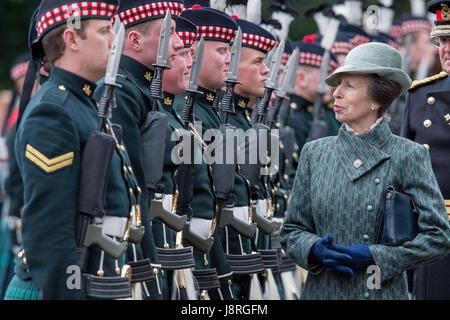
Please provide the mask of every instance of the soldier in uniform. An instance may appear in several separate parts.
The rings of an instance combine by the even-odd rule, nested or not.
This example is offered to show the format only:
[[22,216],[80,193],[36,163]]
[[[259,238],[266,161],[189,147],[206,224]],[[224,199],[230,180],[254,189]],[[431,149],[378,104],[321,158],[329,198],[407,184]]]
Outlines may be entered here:
[[[216,92],[225,85],[230,61],[229,43],[234,39],[238,28],[234,20],[229,16],[217,10],[194,6],[193,9],[183,12],[183,16],[197,25],[200,36],[205,35],[205,52],[203,58],[204,62],[200,71],[199,90],[204,93],[196,99],[194,106],[194,120],[202,123],[202,131],[205,132],[209,129],[218,129],[222,122],[219,112],[213,108],[213,103],[216,97]],[[237,171],[230,204],[234,205],[234,211],[247,214],[250,203],[250,189],[249,182]],[[215,203],[208,203],[197,196],[192,203],[194,217],[200,217],[210,219],[219,214],[219,208]],[[250,241],[245,240],[241,242],[236,232],[229,227],[229,242],[222,238],[227,253],[250,253]],[[241,279],[236,278],[233,282],[233,296],[241,297],[241,289],[246,284],[240,283]],[[175,101],[175,107],[178,113],[181,113],[184,102],[184,97],[178,97]],[[195,184],[195,195],[207,195],[196,189],[211,187]]]
[[[448,98],[450,87],[448,75],[450,71],[450,33],[448,29],[450,25],[450,1],[430,1],[427,6],[429,11],[436,14],[435,26],[431,32],[431,37],[439,48],[439,56],[443,71],[439,74],[419,81],[415,81],[407,93],[401,131],[401,136],[422,144],[429,152],[434,173],[446,204],[447,212],[450,220],[450,171],[448,167],[448,160],[450,156],[450,110]],[[450,299],[450,255],[446,255],[443,259],[430,265],[422,266],[415,270],[414,295],[416,299]]]
[[[81,272],[100,277],[120,278],[122,258],[116,260],[95,244],[89,247],[86,267],[81,266],[76,240],[77,228],[77,201],[79,186],[81,156],[89,136],[98,128],[99,120],[95,101],[92,96],[98,80],[105,74],[109,53],[113,39],[111,20],[118,7],[117,1],[103,1],[79,7],[68,1],[43,0],[40,6],[37,17],[37,40],[32,50],[40,50],[51,67],[50,77],[24,111],[17,130],[15,152],[24,186],[24,203],[22,223],[23,248],[16,257],[15,275],[7,290],[6,299],[84,299],[88,297],[84,283],[79,279],[79,285],[69,286],[70,270],[78,270],[77,276],[81,276]],[[130,164],[126,150],[117,140],[118,147],[112,156],[106,193],[106,207],[101,231],[108,236],[121,238],[125,234],[131,211],[137,200],[130,192],[137,194],[137,181],[133,175],[122,176],[122,164]],[[70,18],[77,18],[79,23],[69,24]]]
[[[296,79],[295,88],[295,92],[290,107],[290,115],[285,123],[295,130],[296,141],[300,151],[305,143],[308,136],[313,118],[313,107],[317,94],[321,61],[324,53],[324,49],[318,45],[313,43],[300,42],[296,44],[300,48],[299,59],[299,66]],[[339,123],[335,120],[334,111],[326,106],[323,106],[326,115],[325,119],[328,125],[328,135],[335,135],[339,129]],[[337,66],[337,61],[333,54],[330,58],[329,68],[330,72]]]
[[[146,186],[144,171],[144,162],[142,148],[141,128],[145,122],[147,113],[152,110],[152,100],[150,87],[154,73],[161,25],[169,7],[172,17],[180,16],[183,6],[182,1],[173,1],[165,3],[157,1],[141,0],[121,0],[117,16],[125,26],[126,36],[119,71],[124,77],[117,79],[122,88],[116,91],[117,107],[113,112],[113,121],[121,125],[123,130],[123,139],[130,155],[131,167],[122,168],[126,172],[134,172],[138,180],[141,191],[141,206],[142,222],[145,227],[146,232],[142,241],[143,258],[149,258],[155,269],[157,282],[144,285],[145,298],[162,299],[162,294],[159,282],[163,280],[162,287],[167,288],[166,278],[162,279],[159,265],[155,240],[149,218],[149,197]],[[168,65],[172,64],[173,60],[183,45],[175,31],[175,20],[172,20],[169,47],[167,55]],[[101,83],[95,95],[99,98],[102,91]]]
[[[248,21],[241,19],[235,19],[237,25],[241,28],[243,35],[241,56],[239,64],[238,77],[239,85],[235,87],[234,96],[235,114],[231,114],[229,118],[231,124],[237,128],[241,129],[245,132],[251,128],[251,114],[256,105],[257,100],[263,96],[264,92],[264,87],[269,70],[266,65],[265,56],[275,46],[276,42],[275,37],[270,33],[261,27]],[[270,197],[268,189],[261,178],[260,186],[252,186],[252,199],[266,202]]]

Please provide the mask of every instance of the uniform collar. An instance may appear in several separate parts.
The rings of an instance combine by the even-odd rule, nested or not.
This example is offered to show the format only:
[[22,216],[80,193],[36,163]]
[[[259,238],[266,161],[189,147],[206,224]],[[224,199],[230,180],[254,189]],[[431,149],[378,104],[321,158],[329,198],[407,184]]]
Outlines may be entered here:
[[250,99],[242,96],[235,93],[233,96],[233,98],[234,104],[236,109],[244,109],[249,108],[248,105]]
[[164,97],[162,101],[162,105],[165,106],[163,107],[169,109],[173,107],[173,104],[175,97],[176,96],[167,92],[163,92]]
[[337,142],[335,146],[338,158],[340,161],[347,174],[352,181],[357,179],[372,169],[384,160],[390,158],[390,153],[392,152],[392,148],[387,148],[386,146],[393,136],[386,121],[382,120],[377,126],[368,132],[358,135],[352,134],[345,129],[345,125],[342,125],[337,136]]
[[70,72],[59,68],[55,67],[52,68],[49,80],[57,83],[61,91],[69,90],[82,97],[92,98],[94,92],[96,88],[96,84],[92,82]]
[[311,102],[300,96],[293,94],[292,97],[290,105],[290,108],[294,111],[304,111],[309,113],[313,113],[314,103]]
[[154,71],[149,68],[141,63],[125,55],[122,55],[120,65],[124,69],[134,76],[135,79],[141,84],[148,87],[150,85],[154,75]]

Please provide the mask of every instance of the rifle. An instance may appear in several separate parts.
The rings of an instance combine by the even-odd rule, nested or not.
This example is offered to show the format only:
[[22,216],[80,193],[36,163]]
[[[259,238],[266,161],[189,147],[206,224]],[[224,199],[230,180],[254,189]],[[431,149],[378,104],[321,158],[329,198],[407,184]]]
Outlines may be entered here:
[[[242,30],[239,28],[231,50],[231,55],[228,76],[226,81],[226,89],[221,101],[222,123],[219,128],[222,138],[219,142],[218,146],[218,150],[222,150],[223,153],[222,164],[214,163],[212,172],[215,189],[215,194],[218,200],[220,213],[218,217],[218,226],[222,228],[229,225],[246,237],[253,236],[256,229],[256,224],[246,224],[234,217],[232,211],[230,216],[226,203],[232,192],[235,180],[236,168],[236,161],[229,165],[227,162],[227,155],[226,153],[228,144],[227,133],[233,132],[237,129],[228,122],[229,114],[235,114],[233,100],[234,88],[239,82],[237,81],[239,64],[242,44]],[[233,150],[233,159],[236,160],[236,156],[236,150]],[[233,133],[233,145],[234,147],[236,140]]]
[[[267,56],[270,58],[269,63],[269,74],[265,83],[265,91],[263,96],[257,104],[256,111],[254,110],[252,114],[254,121],[251,128],[254,129],[256,133],[255,138],[246,141],[244,150],[249,153],[252,146],[260,147],[259,139],[261,135],[265,136],[267,141],[266,146],[267,154],[270,154],[270,139],[272,138],[269,126],[265,125],[264,122],[266,115],[266,110],[268,107],[272,93],[276,88],[278,78],[278,74],[280,69],[282,56],[284,51],[285,42],[283,39],[274,53],[273,49]],[[240,165],[241,173],[250,181],[253,191],[257,191],[257,187],[260,180],[262,164],[258,162],[255,164],[245,163]]]
[[322,117],[323,109],[323,96],[325,93],[326,87],[325,80],[327,77],[329,72],[330,50],[336,38],[340,22],[336,19],[332,19],[329,24],[327,31],[324,35],[320,45],[325,49],[320,69],[320,77],[317,95],[314,105],[313,114],[313,122],[308,136],[306,141],[311,141],[327,136],[328,132],[328,125]]
[[[102,250],[115,259],[119,259],[125,252],[127,248],[127,242],[118,242],[106,236],[102,231],[102,226],[106,205],[106,194],[111,160],[117,141],[110,126],[109,120],[111,108],[115,106],[114,90],[119,86],[116,82],[116,78],[124,39],[125,31],[123,26],[118,19],[114,27],[116,34],[110,54],[105,80],[105,85],[99,105],[98,114],[100,119],[98,129],[92,133],[87,142],[81,156],[81,168],[77,209],[76,241],[80,256],[81,264],[84,271],[87,265],[88,247],[94,244],[98,245]],[[98,160],[93,163],[92,159]]]
[[299,49],[295,48],[288,61],[283,72],[281,83],[278,89],[275,91],[276,97],[275,103],[273,107],[269,116],[268,125],[272,129],[277,121],[280,110],[282,105],[284,101],[289,100],[289,95],[288,93],[289,89],[295,81],[296,74],[298,67],[297,58],[298,60]]
[[[194,169],[195,141],[193,134],[189,132],[189,125],[194,122],[193,111],[195,98],[197,94],[202,94],[198,89],[198,84],[203,57],[204,49],[204,36],[202,36],[198,46],[194,54],[192,68],[189,83],[187,90],[187,98],[184,105],[181,116],[185,131],[182,139],[190,139],[191,153],[190,163],[183,163],[178,167],[175,179],[180,191],[177,203],[177,210],[181,213],[187,211],[194,195],[193,186],[194,180]],[[208,252],[213,244],[214,238],[204,238],[190,228],[190,219],[184,225],[182,231],[183,238],[193,245],[196,249],[204,253]]]
[[166,131],[168,123],[167,115],[157,111],[157,104],[158,100],[163,98],[162,81],[163,71],[169,68],[167,64],[167,56],[170,37],[171,23],[171,16],[169,9],[166,14],[161,27],[156,64],[152,65],[155,67],[155,75],[151,84],[151,108],[141,129],[142,145],[144,164],[144,172],[147,192],[149,196],[149,214],[150,220],[158,218],[175,231],[181,231],[187,218],[186,216],[179,216],[173,212],[166,210],[162,204],[162,199],[156,199],[155,194],[157,186],[163,175],[164,159],[166,144]]

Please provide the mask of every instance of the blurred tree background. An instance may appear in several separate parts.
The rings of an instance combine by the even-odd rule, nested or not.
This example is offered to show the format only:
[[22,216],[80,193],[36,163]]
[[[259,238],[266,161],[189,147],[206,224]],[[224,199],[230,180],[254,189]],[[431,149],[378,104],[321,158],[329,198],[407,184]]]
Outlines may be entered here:
[[[9,75],[10,66],[20,54],[28,50],[27,41],[29,22],[35,9],[39,4],[41,0],[0,0],[0,12],[3,16],[0,20],[0,89],[9,89],[13,87]],[[310,8],[325,3],[338,2],[336,1],[314,0],[293,0],[299,15],[290,26],[290,38],[293,40],[300,40],[305,35],[313,33],[317,31],[316,25],[313,19],[304,17],[305,11]],[[394,4],[398,14],[402,12],[406,12],[410,10],[410,1],[406,0],[396,0]],[[270,18],[270,12],[267,11],[271,0],[263,0],[263,17]],[[365,0],[364,7],[377,3],[379,1]]]

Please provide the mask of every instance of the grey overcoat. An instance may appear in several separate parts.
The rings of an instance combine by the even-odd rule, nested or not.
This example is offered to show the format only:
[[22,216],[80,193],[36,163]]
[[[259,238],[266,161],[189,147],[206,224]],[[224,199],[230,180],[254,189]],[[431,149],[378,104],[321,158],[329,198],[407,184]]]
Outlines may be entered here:
[[[309,272],[301,297],[303,299],[408,299],[407,291],[406,270],[438,259],[450,250],[450,230],[444,201],[432,170],[428,150],[423,146],[392,134],[386,122],[382,121],[376,128],[362,135],[352,135],[341,126],[338,136],[328,137],[305,144],[302,151],[285,222],[281,231],[281,240],[283,248],[296,263]],[[354,278],[348,279],[325,271],[323,267],[312,272],[308,266],[308,255],[313,244],[329,233],[334,234],[334,243],[347,246],[359,243],[368,245],[380,272],[381,289],[369,289],[367,284],[370,274],[363,272],[356,272]],[[390,185],[403,192],[412,196],[419,210],[419,234],[411,241],[395,247],[375,244],[377,231],[384,208],[385,189]]]

